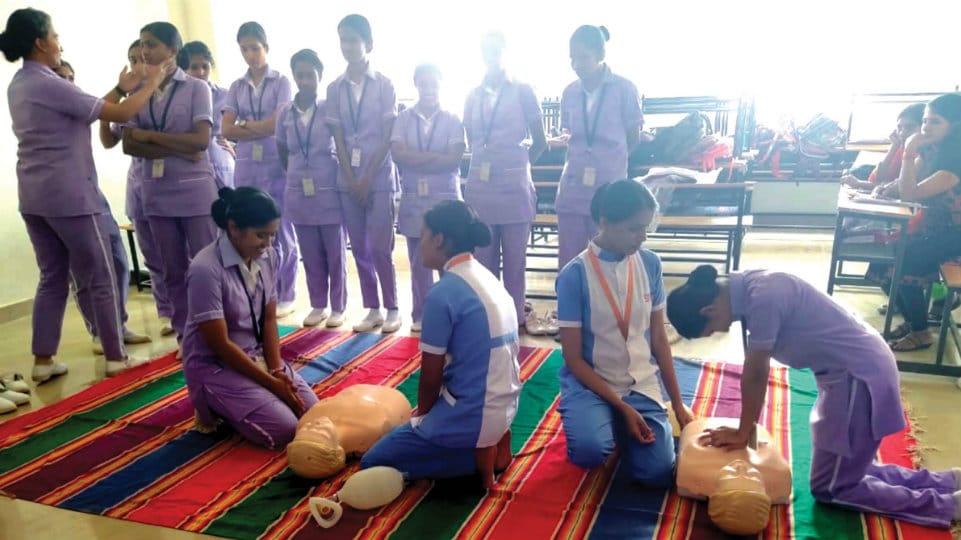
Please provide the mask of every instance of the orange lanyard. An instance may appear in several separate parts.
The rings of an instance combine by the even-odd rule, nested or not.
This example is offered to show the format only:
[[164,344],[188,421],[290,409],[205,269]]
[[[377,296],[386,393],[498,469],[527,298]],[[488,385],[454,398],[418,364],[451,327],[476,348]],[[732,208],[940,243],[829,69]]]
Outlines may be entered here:
[[470,253],[464,253],[450,259],[445,266],[445,270],[449,270],[454,267],[460,264],[467,262],[473,258]]
[[632,260],[628,259],[628,277],[627,294],[623,314],[618,308],[615,297],[607,280],[602,271],[599,260],[597,256],[592,249],[589,249],[589,258],[617,322],[621,333],[626,342],[628,338],[629,324],[631,315],[634,291],[634,265]]

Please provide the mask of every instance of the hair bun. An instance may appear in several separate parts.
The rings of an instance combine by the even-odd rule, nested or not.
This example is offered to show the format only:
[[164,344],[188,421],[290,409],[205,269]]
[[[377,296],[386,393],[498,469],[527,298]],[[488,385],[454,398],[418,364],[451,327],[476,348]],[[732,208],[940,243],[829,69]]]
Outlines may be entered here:
[[609,41],[610,39],[610,33],[606,26],[601,25],[596,27],[598,28],[604,39],[604,41]]
[[718,271],[714,266],[708,265],[700,265],[691,273],[688,282],[691,286],[698,287],[706,287],[713,286],[718,276]]
[[236,198],[236,193],[234,189],[229,187],[223,187],[218,190],[218,198],[228,203],[232,202]]
[[492,240],[491,232],[489,228],[486,224],[475,217],[470,225],[471,236],[476,247],[485,247],[489,246]]

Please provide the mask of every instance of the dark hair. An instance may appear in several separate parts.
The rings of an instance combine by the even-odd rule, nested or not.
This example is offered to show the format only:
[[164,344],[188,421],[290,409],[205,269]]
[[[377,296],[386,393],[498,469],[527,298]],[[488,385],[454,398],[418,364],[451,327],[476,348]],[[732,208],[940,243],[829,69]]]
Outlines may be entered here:
[[248,21],[241,25],[238,30],[236,39],[238,44],[243,37],[252,37],[261,43],[265,48],[269,48],[266,33],[262,25],[255,21]]
[[953,93],[944,94],[930,101],[927,106],[931,111],[940,116],[953,125],[961,123],[961,94]]
[[923,103],[915,103],[904,108],[898,115],[898,119],[904,119],[912,122],[920,126],[923,120],[923,115],[926,105]]
[[371,26],[367,18],[358,14],[350,14],[343,18],[339,23],[337,27],[339,31],[343,28],[351,29],[361,36],[362,40],[366,43],[368,52],[373,51],[373,43]]
[[135,48],[138,48],[142,46],[142,43],[140,39],[135,39],[128,47],[128,53],[130,52],[129,51]]
[[648,188],[640,182],[629,179],[623,179],[600,186],[592,198],[590,207],[591,217],[595,224],[599,224],[602,217],[611,223],[621,223],[643,210],[658,210],[658,204],[654,196]]
[[227,230],[229,220],[234,221],[237,227],[242,229],[252,227],[262,227],[281,217],[281,212],[273,198],[265,191],[252,187],[241,187],[234,189],[226,187],[219,189],[218,198],[211,206],[211,213],[215,222],[220,229]]
[[415,69],[413,78],[415,85],[419,77],[427,75],[432,74],[436,76],[438,80],[442,80],[442,74],[438,66],[428,63],[418,65]]
[[667,315],[670,322],[678,333],[685,338],[690,339],[701,337],[708,322],[707,317],[700,313],[702,309],[712,304],[719,294],[719,288],[716,281],[719,272],[711,265],[699,265],[690,275],[686,283],[680,287],[675,289],[668,295],[667,304]]
[[207,45],[200,41],[192,41],[185,44],[179,51],[177,57],[177,63],[180,68],[184,70],[189,69],[190,61],[193,56],[201,56],[213,66],[214,60],[211,51]]
[[294,71],[296,62],[303,62],[312,66],[320,77],[322,76],[324,67],[323,64],[318,55],[313,49],[302,49],[294,54],[291,58],[290,63],[291,71]]
[[595,52],[603,59],[605,55],[605,44],[610,38],[610,34],[606,27],[602,26],[583,25],[575,30],[570,39],[569,46],[572,47],[576,44],[584,47]]
[[31,8],[17,9],[8,17],[5,31],[0,34],[0,49],[8,61],[13,62],[26,57],[32,52],[36,40],[46,38],[50,31],[51,25],[51,19],[47,13]]
[[75,75],[76,75],[76,71],[75,70],[71,64],[65,60],[61,58],[60,63],[61,67],[65,67],[71,71]]
[[468,205],[462,201],[456,200],[447,200],[441,202],[425,213],[424,218],[425,226],[434,234],[441,234],[444,238],[444,250],[449,257],[460,253],[469,252],[473,253],[476,247],[484,247],[491,244],[491,232],[487,225],[479,220],[477,213]]
[[177,28],[172,23],[161,21],[146,24],[140,31],[142,33],[147,32],[156,38],[167,47],[179,50],[183,48],[183,43],[181,35]]

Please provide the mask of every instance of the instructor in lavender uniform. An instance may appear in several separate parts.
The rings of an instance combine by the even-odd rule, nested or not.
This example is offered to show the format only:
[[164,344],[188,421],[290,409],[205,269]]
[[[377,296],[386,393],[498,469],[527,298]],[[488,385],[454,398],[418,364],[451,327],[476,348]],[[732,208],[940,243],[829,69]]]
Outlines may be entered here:
[[457,115],[443,109],[440,102],[441,73],[435,65],[425,64],[415,68],[414,81],[420,100],[412,107],[401,112],[393,128],[391,153],[400,170],[402,193],[398,214],[398,231],[406,237],[410,268],[413,304],[411,331],[421,332],[424,302],[428,291],[434,282],[434,269],[424,266],[419,246],[425,213],[443,200],[462,200],[459,182],[459,169],[466,147],[464,126]]
[[200,41],[193,41],[185,44],[178,54],[177,59],[178,66],[188,74],[207,83],[212,93],[212,117],[211,141],[207,149],[208,156],[214,172],[214,176],[218,187],[233,187],[236,155],[232,144],[225,139],[222,134],[222,123],[223,117],[221,112],[226,101],[228,90],[210,81],[210,74],[214,64],[212,53],[207,45]]
[[[191,258],[216,237],[216,230],[209,218],[210,205],[216,198],[216,186],[206,150],[209,143],[212,123],[211,92],[207,84],[176,68],[151,98],[147,107],[139,112],[123,133],[124,153],[143,158],[143,205],[161,260],[163,278],[172,306],[172,325],[180,342],[183,338],[187,314],[187,301],[185,275]],[[147,64],[156,65],[175,60],[182,43],[179,32],[171,23],[155,22],[147,25],[140,31],[144,59]]]
[[[128,172],[125,190],[125,214],[134,226],[137,243],[151,280],[150,288],[156,307],[161,326],[161,336],[167,336],[174,333],[171,321],[173,311],[162,275],[161,256],[154,240],[150,225],[143,208],[143,181],[141,177],[144,165],[142,158],[132,157]],[[101,120],[99,128],[99,137],[104,148],[111,149],[122,141],[122,125]],[[143,63],[142,47],[139,38],[128,47],[128,61],[131,69],[135,69]],[[138,255],[132,253],[133,258]]]
[[[139,362],[127,357],[124,347],[113,266],[111,260],[109,240],[100,221],[107,210],[106,199],[100,191],[92,154],[90,125],[97,120],[127,122],[144,106],[170,67],[150,66],[137,73],[123,69],[117,87],[102,98],[88,95],[52,70],[60,64],[61,46],[50,17],[44,12],[28,8],[12,12],[0,37],[0,49],[9,62],[24,59],[22,67],[12,78],[7,95],[14,133],[18,141],[17,169],[19,208],[34,250],[40,274],[34,305],[32,322],[33,378],[38,384],[67,372],[67,365],[53,361],[59,345],[71,273],[79,286],[90,290],[94,320],[105,351],[107,376],[116,374]],[[139,86],[139,90],[121,102],[128,92]]]
[[303,322],[304,326],[317,326],[326,321],[326,326],[330,328],[342,326],[346,301],[346,244],[340,198],[337,188],[338,165],[331,130],[324,120],[326,113],[325,100],[319,99],[317,91],[323,72],[323,64],[314,50],[304,49],[294,54],[291,60],[291,68],[298,90],[293,102],[283,108],[278,119],[276,138],[281,161],[287,172],[287,182],[284,194],[286,218],[294,223],[303,259],[312,310]]
[[465,106],[463,119],[471,151],[471,161],[465,193],[465,200],[491,229],[492,241],[489,246],[477,248],[476,257],[491,273],[503,279],[504,286],[513,299],[518,322],[524,322],[526,252],[530,228],[536,214],[536,195],[531,176],[531,166],[547,147],[539,103],[531,87],[510,77],[503,67],[504,35],[492,32],[482,39],[482,55],[488,71],[481,85],[470,93]]
[[293,439],[299,417],[319,400],[310,387],[281,357],[276,310],[278,257],[271,245],[280,225],[280,210],[268,194],[256,188],[244,187],[236,189],[222,188],[210,211],[221,233],[217,240],[205,248],[193,259],[187,276],[190,314],[184,341],[184,374],[190,398],[196,410],[196,422],[201,431],[211,431],[223,422],[251,442],[272,450],[281,450]]
[[590,201],[599,186],[627,177],[629,153],[638,142],[643,124],[639,94],[634,84],[626,79],[613,73],[605,62],[605,44],[611,36],[605,27],[583,25],[574,32],[569,42],[571,65],[579,78],[564,90],[561,101],[561,128],[569,135],[567,155],[559,186],[555,205],[558,217],[559,251],[558,269],[563,269],[565,265],[587,247],[589,240],[595,236],[596,229],[590,215]]
[[813,448],[809,485],[815,500],[862,512],[882,514],[896,519],[931,527],[948,528],[952,520],[961,518],[961,468],[940,472],[908,469],[874,462],[883,437],[905,429],[896,361],[888,345],[880,335],[825,294],[792,274],[759,270],[733,273],[728,280],[717,280],[717,272],[712,266],[699,266],[685,284],[668,295],[668,319],[682,336],[692,339],[728,330],[735,319],[745,326],[749,336],[741,385],[741,414],[739,427],[710,430],[702,435],[702,443],[723,448],[744,448],[752,437],[764,403],[771,358],[797,369],[813,370],[819,393],[811,414],[811,441]]
[[[365,319],[352,327],[356,332],[370,332],[380,327],[385,334],[400,329],[401,319],[398,309],[396,277],[392,257],[394,242],[394,194],[398,189],[397,176],[390,152],[390,139],[397,111],[394,87],[388,78],[370,67],[368,56],[374,46],[369,21],[361,15],[352,14],[342,19],[338,26],[341,51],[348,64],[347,71],[328,86],[326,103],[327,121],[333,130],[340,167],[338,182],[346,226],[360,282],[364,306],[369,310]],[[383,305],[387,310],[386,320],[381,310],[381,298],[378,294],[378,280],[381,290]]]
[[[238,29],[237,42],[249,68],[246,74],[231,85],[223,109],[223,134],[228,140],[237,141],[237,160],[234,175],[235,186],[255,186],[269,193],[278,204],[283,204],[286,178],[277,150],[275,135],[277,118],[282,107],[291,101],[291,85],[289,79],[268,65],[266,55],[269,50],[266,33],[258,22],[246,22]],[[293,312],[294,307],[296,278],[299,260],[299,253],[293,224],[283,218],[274,244],[281,261],[278,272],[278,316],[283,317]]]

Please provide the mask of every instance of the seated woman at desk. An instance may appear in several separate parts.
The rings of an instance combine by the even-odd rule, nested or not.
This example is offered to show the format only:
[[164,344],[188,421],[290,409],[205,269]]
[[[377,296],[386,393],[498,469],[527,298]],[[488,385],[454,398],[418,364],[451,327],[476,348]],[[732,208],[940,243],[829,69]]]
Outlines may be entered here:
[[860,190],[871,191],[874,196],[897,197],[897,180],[900,172],[904,151],[904,145],[907,138],[919,131],[921,127],[925,104],[917,103],[908,106],[902,110],[898,116],[896,128],[890,135],[891,144],[886,154],[882,160],[871,173],[867,181],[863,181],[852,175],[845,175],[841,180],[843,185]]
[[903,163],[897,182],[900,198],[905,201],[916,201],[925,204],[925,210],[915,230],[910,230],[903,261],[903,277],[895,301],[906,322],[891,332],[891,346],[894,351],[902,352],[928,348],[934,341],[928,329],[928,308],[923,287],[938,278],[939,268],[942,263],[961,254],[961,95],[945,94],[928,103],[925,111],[921,131],[906,140]]

